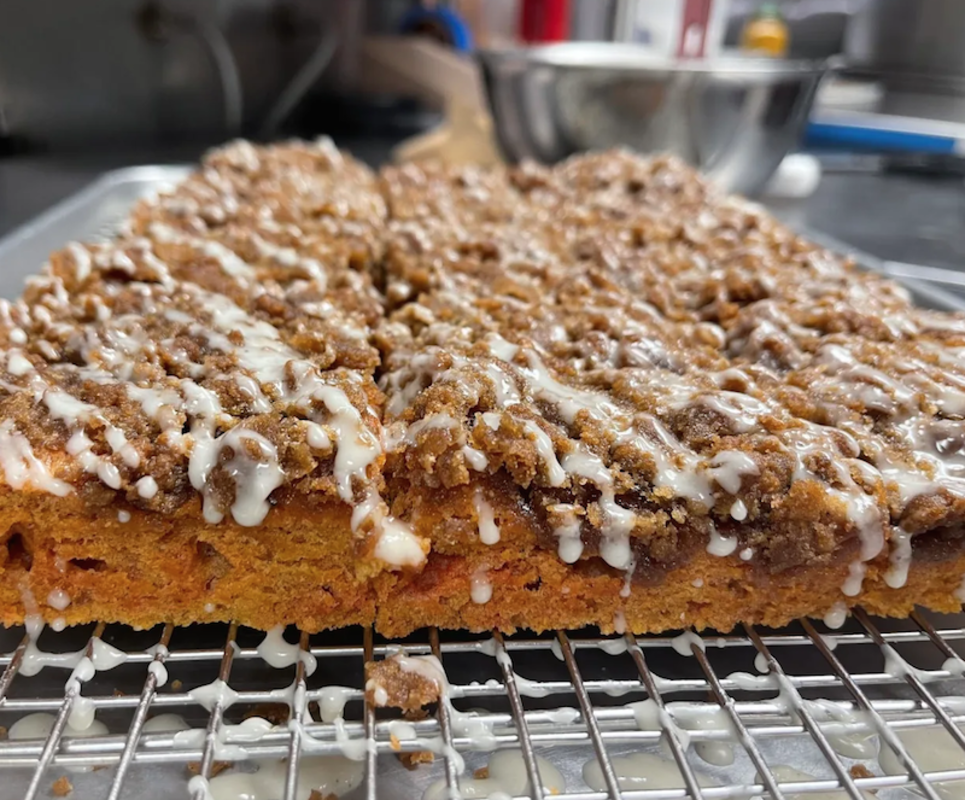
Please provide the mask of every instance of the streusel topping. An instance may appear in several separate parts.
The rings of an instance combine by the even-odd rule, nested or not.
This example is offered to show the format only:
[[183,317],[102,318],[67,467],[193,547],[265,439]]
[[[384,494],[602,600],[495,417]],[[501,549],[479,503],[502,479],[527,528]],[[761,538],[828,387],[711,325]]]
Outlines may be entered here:
[[912,307],[904,291],[801,239],[745,200],[722,196],[678,161],[613,152],[572,159],[554,168],[527,166],[504,171],[502,183],[472,171],[405,168],[383,172],[391,209],[404,209],[404,219],[392,219],[386,251],[387,300],[397,308],[381,342],[390,439],[389,474],[416,485],[451,486],[506,472],[526,490],[527,504],[553,533],[565,562],[596,554],[618,570],[675,559],[689,530],[715,554],[750,553],[777,570],[823,557],[853,537],[858,552],[845,593],[859,592],[865,564],[892,542],[892,583],[902,585],[910,556],[910,536],[960,521],[965,515],[965,320]]
[[66,495],[77,493],[91,506],[112,504],[119,494],[129,506],[168,513],[200,494],[204,519],[217,524],[228,514],[238,525],[259,525],[274,505],[297,493],[308,502],[343,502],[353,506],[352,526],[360,533],[363,551],[394,567],[422,563],[423,544],[389,516],[382,498],[381,396],[372,379],[380,359],[369,339],[382,311],[369,271],[379,253],[378,232],[384,224],[384,204],[370,172],[325,144],[260,148],[239,142],[209,156],[201,170],[172,193],[137,207],[125,234],[106,245],[72,244],[54,256],[20,301],[0,305],[4,396],[0,397],[0,458],[8,484]]

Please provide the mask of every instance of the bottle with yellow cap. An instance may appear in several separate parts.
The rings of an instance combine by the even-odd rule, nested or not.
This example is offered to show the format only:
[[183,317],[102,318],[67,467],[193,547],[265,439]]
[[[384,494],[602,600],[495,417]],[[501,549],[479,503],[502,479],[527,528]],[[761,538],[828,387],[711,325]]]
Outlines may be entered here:
[[769,3],[762,6],[758,12],[748,23],[745,27],[742,34],[741,47],[745,52],[776,57],[782,57],[787,54],[789,42],[789,30],[776,4]]

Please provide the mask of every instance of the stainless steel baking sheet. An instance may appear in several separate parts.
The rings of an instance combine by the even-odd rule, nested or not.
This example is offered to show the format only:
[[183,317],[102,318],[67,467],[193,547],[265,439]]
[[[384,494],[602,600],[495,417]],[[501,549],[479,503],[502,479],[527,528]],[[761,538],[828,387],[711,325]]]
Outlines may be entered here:
[[191,172],[188,166],[147,165],[109,171],[81,191],[57,204],[0,240],[0,297],[11,299],[19,295],[27,278],[36,273],[51,252],[74,240],[95,241],[109,237],[116,233],[136,201],[174,186]]

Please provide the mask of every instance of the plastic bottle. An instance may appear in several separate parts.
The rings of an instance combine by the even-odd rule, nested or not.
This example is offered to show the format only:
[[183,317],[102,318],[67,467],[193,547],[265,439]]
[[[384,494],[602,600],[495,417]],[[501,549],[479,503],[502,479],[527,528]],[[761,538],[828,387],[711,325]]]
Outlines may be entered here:
[[774,4],[765,4],[744,28],[742,36],[741,47],[746,52],[777,57],[782,57],[787,54],[789,42],[789,30],[779,11],[778,7]]

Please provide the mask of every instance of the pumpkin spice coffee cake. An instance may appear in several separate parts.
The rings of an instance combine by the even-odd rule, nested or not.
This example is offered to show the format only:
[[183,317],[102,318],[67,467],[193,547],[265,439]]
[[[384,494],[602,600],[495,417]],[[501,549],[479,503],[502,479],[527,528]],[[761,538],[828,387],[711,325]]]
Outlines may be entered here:
[[325,143],[258,147],[236,142],[215,153],[180,188],[134,209],[124,232],[109,244],[73,244],[54,255],[20,300],[0,306],[0,466],[3,471],[0,603],[6,625],[32,614],[72,624],[97,619],[138,625],[233,619],[259,628],[293,622],[307,631],[372,621],[387,636],[429,625],[477,630],[598,626],[605,632],[784,623],[801,615],[839,617],[851,606],[902,616],[918,603],[941,610],[959,609],[965,551],[965,318],[913,307],[903,290],[802,239],[746,201],[722,195],[677,160],[612,152],[578,157],[556,166],[488,170],[407,165],[373,173]]

